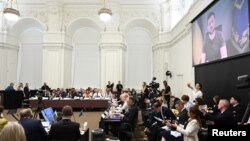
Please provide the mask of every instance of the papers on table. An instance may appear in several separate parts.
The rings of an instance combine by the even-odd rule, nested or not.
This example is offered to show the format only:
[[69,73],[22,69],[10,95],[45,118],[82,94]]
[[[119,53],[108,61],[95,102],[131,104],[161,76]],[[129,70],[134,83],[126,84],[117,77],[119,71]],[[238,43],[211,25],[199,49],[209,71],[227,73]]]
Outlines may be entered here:
[[64,98],[61,100],[73,100],[70,98]]
[[76,100],[80,99],[80,97],[76,97],[75,95],[74,99]]
[[164,126],[162,127],[161,128],[167,131],[169,131],[172,136],[177,137],[181,136],[181,133],[180,133],[176,131],[172,131],[171,129],[171,132],[170,129],[168,126]]
[[175,137],[177,137],[181,136],[181,133],[180,133],[176,131],[170,131],[170,134]]

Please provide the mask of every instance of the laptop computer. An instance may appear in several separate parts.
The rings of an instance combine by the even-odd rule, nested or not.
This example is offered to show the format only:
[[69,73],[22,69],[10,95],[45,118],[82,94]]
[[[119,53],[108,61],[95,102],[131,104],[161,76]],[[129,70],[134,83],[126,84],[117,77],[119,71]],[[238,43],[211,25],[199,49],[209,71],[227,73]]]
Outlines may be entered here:
[[41,110],[41,112],[46,122],[49,122],[51,124],[56,122],[54,121],[56,121],[54,116],[54,112],[52,108],[53,107],[51,107]]

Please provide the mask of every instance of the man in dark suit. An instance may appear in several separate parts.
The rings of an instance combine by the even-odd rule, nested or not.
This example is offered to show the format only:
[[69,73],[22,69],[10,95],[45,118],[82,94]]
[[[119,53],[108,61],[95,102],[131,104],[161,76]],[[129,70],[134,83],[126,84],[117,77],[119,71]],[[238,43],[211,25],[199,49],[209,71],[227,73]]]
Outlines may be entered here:
[[24,96],[25,94],[24,98],[26,99],[29,99],[30,95],[29,83],[26,83],[24,89]]
[[[187,122],[189,117],[188,116],[188,112],[184,105],[185,105],[185,103],[181,101],[177,101],[175,106],[179,113],[177,115],[177,124],[180,124],[184,126],[186,122]],[[159,141],[160,141],[162,137],[167,137],[172,139],[179,140],[179,139],[183,140],[183,136],[179,137],[177,137],[177,138],[171,135],[169,130],[165,130],[163,131],[162,131],[157,139]],[[164,121],[165,124],[168,121]]]
[[119,80],[117,86],[116,84],[117,96],[115,96],[119,99],[122,92],[123,86]]
[[[151,130],[150,131],[148,138],[149,141],[158,141],[159,139],[160,138],[156,138],[160,136],[160,132],[162,131],[161,127],[164,126],[163,122],[161,121],[166,120],[176,120],[176,118],[172,111],[168,108],[161,105],[161,103],[157,102],[153,104],[153,109],[156,113],[156,114],[149,123],[149,127],[147,127]],[[160,121],[161,120],[156,120],[158,119],[157,118],[162,120]]]
[[244,109],[242,105],[240,103],[240,98],[237,96],[232,96],[230,100],[230,108],[232,112],[234,117],[235,123],[240,123],[243,117],[244,113]]
[[62,110],[62,114],[63,114],[62,120],[54,124],[52,124],[50,129],[49,136],[49,141],[54,141],[52,140],[61,141],[76,141],[80,140],[80,135],[81,137],[80,131],[80,127],[79,123],[73,122],[71,120],[72,114],[73,116],[73,111],[71,106],[64,106]]
[[203,109],[201,109],[201,111],[205,117],[205,118],[214,122],[214,125],[230,125],[235,124],[234,120],[233,115],[229,107],[230,106],[229,101],[225,99],[222,99],[219,101],[218,108],[220,111],[217,115],[213,115],[208,113]]
[[128,111],[124,113],[124,115],[121,114],[122,118],[123,118],[123,122],[120,127],[119,132],[119,137],[121,141],[125,140],[129,140],[132,138],[130,137],[125,133],[130,130],[129,125],[131,128],[133,130],[129,132],[133,132],[135,126],[138,118],[138,109],[133,98],[131,97],[130,96],[128,103],[129,109]]
[[114,83],[111,83],[109,80],[108,83],[106,86],[106,91],[111,91],[111,93],[113,93]]
[[188,112],[184,105],[185,105],[184,102],[180,101],[178,101],[175,106],[179,113],[178,112],[177,119],[178,123],[184,125],[187,121],[189,117],[188,116]]
[[113,89],[114,83],[111,83],[109,80],[108,83],[106,86],[106,88],[108,88]]
[[136,105],[135,106],[135,102],[133,98],[131,97],[130,96],[128,103],[129,109],[128,111],[124,113],[123,118],[123,122],[125,122],[131,124],[133,127],[134,125],[135,120],[137,120],[138,116],[138,109]]
[[24,109],[20,112],[20,116],[21,118],[19,122],[23,127],[25,131],[25,136],[26,134],[27,141],[47,141],[47,137],[48,137],[46,132],[43,126],[42,125],[40,120],[32,119],[32,113],[31,109],[27,108],[29,109]]

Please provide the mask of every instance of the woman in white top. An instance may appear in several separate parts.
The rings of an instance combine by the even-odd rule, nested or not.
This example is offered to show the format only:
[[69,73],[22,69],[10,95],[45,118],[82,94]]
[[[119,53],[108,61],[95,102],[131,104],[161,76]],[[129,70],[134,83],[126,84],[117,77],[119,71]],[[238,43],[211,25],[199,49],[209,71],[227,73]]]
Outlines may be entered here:
[[[180,126],[176,124],[171,124],[168,122],[165,124],[168,126],[172,128],[172,129],[176,129],[176,131],[182,134],[183,134],[183,141],[199,141],[198,136],[198,132],[201,127],[201,122],[199,114],[199,111],[197,107],[196,106],[192,106],[194,107],[191,107],[188,113],[189,118],[187,122],[184,126],[185,127]],[[162,141],[171,141],[171,138],[162,138]]]
[[102,91],[102,89],[97,89],[94,94],[93,97],[94,99],[99,98],[101,99],[104,98]]
[[202,90],[202,84],[201,83],[197,83],[195,84],[195,88],[192,87],[190,83],[187,84],[187,85],[190,89],[194,90],[192,92],[194,96],[194,99],[199,98],[197,97],[202,98],[203,98],[203,94],[201,90]]

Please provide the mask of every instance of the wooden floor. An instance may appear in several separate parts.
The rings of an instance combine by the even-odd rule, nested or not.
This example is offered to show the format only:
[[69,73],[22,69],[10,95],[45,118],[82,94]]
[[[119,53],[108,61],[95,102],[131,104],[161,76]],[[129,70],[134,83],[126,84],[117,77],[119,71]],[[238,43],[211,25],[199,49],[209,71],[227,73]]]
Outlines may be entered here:
[[[79,123],[82,127],[84,122],[88,122],[88,126],[90,130],[90,141],[91,141],[91,131],[95,129],[99,128],[99,123],[101,115],[104,112],[100,111],[84,111],[83,114],[83,116],[79,117],[80,112],[74,112],[74,119],[72,116],[72,121],[75,121]],[[142,128],[138,126],[137,130],[135,130],[134,139],[132,140],[137,141],[143,141],[144,135],[143,130]],[[17,121],[9,114],[7,114],[7,110],[5,110],[4,113],[4,117],[9,121]],[[139,112],[139,118],[138,123],[141,123],[141,117]],[[20,109],[19,109],[16,114],[18,118],[19,118],[18,112],[19,114]]]

